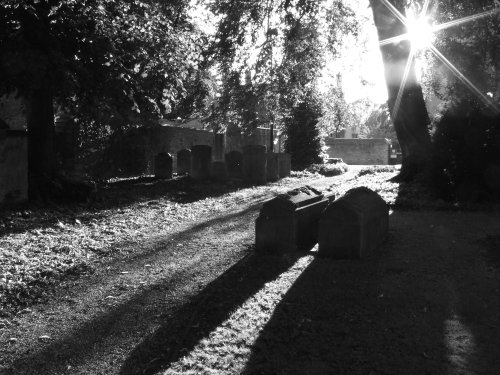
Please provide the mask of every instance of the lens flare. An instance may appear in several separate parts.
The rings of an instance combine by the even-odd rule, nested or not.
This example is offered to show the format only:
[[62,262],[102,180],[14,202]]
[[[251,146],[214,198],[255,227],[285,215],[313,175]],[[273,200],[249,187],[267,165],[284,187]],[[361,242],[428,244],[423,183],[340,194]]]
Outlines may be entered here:
[[407,23],[408,34],[408,38],[411,43],[412,49],[421,50],[429,47],[433,43],[434,35],[433,29],[429,22],[428,18],[424,16],[421,16],[417,18],[408,18]]
[[431,25],[427,16],[430,0],[425,0],[420,14],[414,15],[410,13],[408,17],[403,16],[388,0],[380,0],[395,17],[403,23],[409,32],[379,41],[381,47],[386,45],[399,43],[405,40],[411,41],[411,48],[407,62],[406,67],[395,103],[393,117],[397,116],[410,69],[414,61],[417,51],[427,49],[431,51],[437,59],[441,61],[464,85],[474,93],[488,106],[500,114],[500,109],[495,103],[491,101],[492,96],[483,93],[461,72],[433,45],[436,32],[477,20],[500,13],[500,7],[496,7],[490,10],[456,20],[437,25]]

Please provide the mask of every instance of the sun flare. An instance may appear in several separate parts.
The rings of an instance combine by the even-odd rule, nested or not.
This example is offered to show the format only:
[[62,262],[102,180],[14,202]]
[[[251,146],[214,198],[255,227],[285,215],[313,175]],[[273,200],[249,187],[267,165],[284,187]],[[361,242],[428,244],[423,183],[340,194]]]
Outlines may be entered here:
[[433,42],[434,38],[434,34],[433,29],[429,22],[428,18],[424,16],[422,16],[415,18],[409,18],[407,22],[408,33],[408,37],[411,43],[413,49],[420,50],[428,48]]

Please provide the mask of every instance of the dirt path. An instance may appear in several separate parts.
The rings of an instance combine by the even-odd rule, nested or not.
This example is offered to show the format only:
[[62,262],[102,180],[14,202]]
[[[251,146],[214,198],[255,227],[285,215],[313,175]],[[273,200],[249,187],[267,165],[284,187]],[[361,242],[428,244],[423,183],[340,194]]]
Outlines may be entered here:
[[[0,332],[0,374],[114,374],[153,373],[170,368],[167,373],[278,373],[317,374],[340,373],[378,374],[411,373],[487,374],[500,373],[500,365],[497,355],[500,349],[500,277],[494,251],[500,235],[500,218],[498,214],[427,211],[395,211],[391,216],[390,238],[377,254],[367,261],[334,261],[308,256],[256,256],[253,252],[254,231],[253,222],[266,195],[258,194],[228,212],[186,223],[171,233],[152,233],[130,251],[130,256],[104,264],[86,278],[63,284],[51,303],[32,308]],[[334,185],[342,191],[358,172],[352,172],[340,178],[317,180],[318,188]]]

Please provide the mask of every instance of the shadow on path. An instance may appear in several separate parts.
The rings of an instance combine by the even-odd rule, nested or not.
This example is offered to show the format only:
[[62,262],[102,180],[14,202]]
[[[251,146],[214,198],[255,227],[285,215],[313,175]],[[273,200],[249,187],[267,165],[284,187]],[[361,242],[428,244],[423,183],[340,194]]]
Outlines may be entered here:
[[445,374],[483,374],[500,373],[498,353],[500,346],[500,324],[500,309],[499,276],[485,275],[477,246],[461,246],[456,243],[476,231],[466,223],[462,223],[456,213],[396,212],[391,216],[390,237],[377,253],[364,261],[349,260],[337,261],[317,257],[285,295],[254,346],[244,374]]
[[294,264],[299,256],[269,256],[257,255],[252,253],[229,270],[223,275],[209,285],[190,303],[184,306],[174,315],[168,317],[154,334],[143,341],[131,354],[121,368],[120,374],[152,374],[167,367],[189,352],[201,339],[206,337],[227,318],[232,312],[263,287],[265,283],[271,281]]

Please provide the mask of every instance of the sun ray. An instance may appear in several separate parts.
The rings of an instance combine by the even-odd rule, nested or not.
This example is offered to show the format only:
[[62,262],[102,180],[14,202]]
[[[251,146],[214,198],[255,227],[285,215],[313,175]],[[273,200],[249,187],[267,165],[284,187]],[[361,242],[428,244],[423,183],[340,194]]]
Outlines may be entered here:
[[421,15],[425,16],[427,14],[428,8],[430,4],[430,0],[425,0],[422,10]]
[[398,36],[385,39],[379,42],[379,45],[382,46],[390,44],[395,44],[404,40],[410,39],[409,38],[409,33],[405,33]]
[[392,4],[387,0],[381,0],[384,4],[393,14],[396,18],[397,18],[405,25],[407,24],[407,20],[405,16],[403,16],[399,10]]
[[415,53],[415,49],[411,49],[408,58],[400,87],[397,96],[395,103],[393,113],[394,111],[394,119],[396,119],[398,114],[402,99],[402,96],[404,92],[410,71],[411,67],[412,66]]
[[452,27],[456,26],[473,21],[493,15],[500,12],[500,7],[491,10],[480,13],[466,17],[456,20],[451,21],[441,24],[432,27],[432,31],[435,32],[443,30]]
[[494,103],[474,85],[471,81],[452,64],[435,46],[431,45],[429,47],[433,54],[453,72],[459,80],[463,82],[470,90],[481,98],[485,104],[493,109],[500,114],[500,108]]

